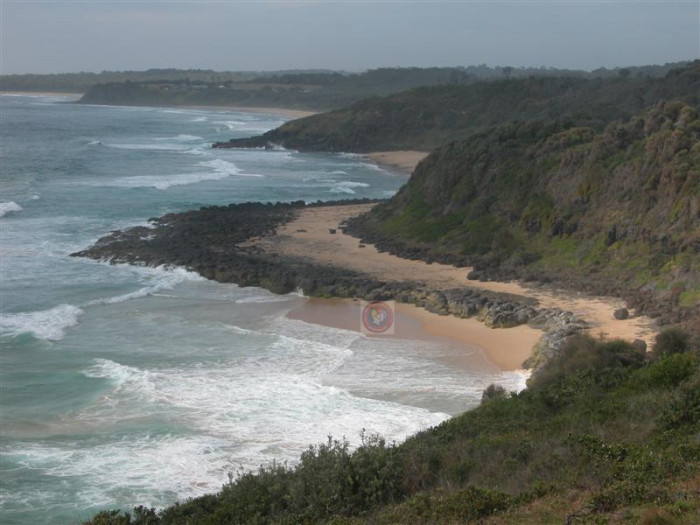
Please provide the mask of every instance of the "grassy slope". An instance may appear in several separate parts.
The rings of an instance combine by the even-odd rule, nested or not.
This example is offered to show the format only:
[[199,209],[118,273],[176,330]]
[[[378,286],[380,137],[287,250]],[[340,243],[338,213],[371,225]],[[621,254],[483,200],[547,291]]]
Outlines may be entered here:
[[104,512],[89,522],[94,525],[137,524],[301,523],[460,523],[490,518],[496,523],[560,523],[567,515],[598,523],[623,515],[638,523],[644,514],[668,515],[680,523],[693,523],[700,513],[698,467],[700,463],[700,363],[697,351],[667,354],[649,365],[627,343],[583,338],[572,340],[560,360],[529,389],[517,395],[495,394],[478,408],[418,434],[397,447],[371,437],[353,454],[342,441],[309,448],[296,469],[275,465],[228,482],[219,493],[180,503],[159,513],[143,508],[128,518],[115,512]]
[[530,122],[508,125],[437,149],[417,167],[408,184],[391,200],[376,207],[370,214],[356,221],[359,235],[396,253],[416,247],[435,257],[460,256],[499,277],[525,276],[529,274],[570,283],[596,283],[608,293],[635,292],[648,295],[670,312],[672,306],[695,307],[700,303],[700,121],[696,108],[680,103],[662,103],[625,123],[614,122],[598,134],[593,128],[557,121],[545,123]]
[[290,122],[259,137],[230,141],[236,147],[264,146],[270,142],[290,148],[306,150],[360,152],[409,149],[428,150],[456,139],[464,138],[493,126],[517,120],[572,118],[580,124],[600,129],[608,122],[627,117],[660,100],[681,99],[695,104],[700,103],[700,60],[687,68],[673,71],[663,79],[637,78],[587,79],[569,78],[533,78],[481,82],[466,86],[442,86],[424,87],[386,97],[364,100],[349,107]]

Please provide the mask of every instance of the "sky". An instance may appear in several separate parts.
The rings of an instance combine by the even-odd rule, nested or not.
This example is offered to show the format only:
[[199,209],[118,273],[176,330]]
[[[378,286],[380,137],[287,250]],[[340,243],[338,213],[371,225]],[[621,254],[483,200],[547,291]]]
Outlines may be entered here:
[[346,1],[264,1],[129,1],[0,0],[0,74],[44,73],[161,68],[195,68],[225,71],[301,69],[317,68],[356,71],[380,67],[497,65],[586,69],[663,63],[700,58],[700,0],[627,1],[565,0],[539,1],[444,1],[440,0]]

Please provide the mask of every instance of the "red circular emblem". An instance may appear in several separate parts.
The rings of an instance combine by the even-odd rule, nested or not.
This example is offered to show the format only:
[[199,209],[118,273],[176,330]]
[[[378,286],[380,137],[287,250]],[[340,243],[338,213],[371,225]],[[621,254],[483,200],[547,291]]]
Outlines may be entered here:
[[362,312],[362,322],[365,329],[372,333],[380,334],[385,332],[391,328],[393,324],[393,312],[389,306],[382,302],[374,302],[365,306]]

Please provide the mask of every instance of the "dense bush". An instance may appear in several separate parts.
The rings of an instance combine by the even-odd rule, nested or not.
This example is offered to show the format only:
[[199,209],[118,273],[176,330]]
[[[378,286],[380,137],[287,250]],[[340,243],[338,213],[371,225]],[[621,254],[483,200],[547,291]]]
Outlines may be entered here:
[[690,335],[686,332],[680,329],[674,327],[670,327],[663,330],[656,336],[653,351],[656,356],[662,356],[672,354],[682,353],[690,350]]
[[508,392],[503,386],[495,384],[491,384],[483,391],[482,396],[482,403],[495,399],[504,399],[508,397]]
[[558,381],[562,381],[572,374],[593,370],[600,370],[630,366],[635,367],[641,366],[645,356],[631,343],[621,340],[608,341],[595,338],[587,334],[579,334],[570,338],[562,348],[559,357],[550,361],[544,365],[532,379],[531,384],[535,386],[541,386]]

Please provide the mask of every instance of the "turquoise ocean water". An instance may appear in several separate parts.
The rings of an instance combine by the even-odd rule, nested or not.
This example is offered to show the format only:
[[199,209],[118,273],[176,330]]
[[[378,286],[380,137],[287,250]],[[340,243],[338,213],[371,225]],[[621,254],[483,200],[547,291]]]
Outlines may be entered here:
[[523,379],[516,374],[502,373],[475,353],[472,367],[456,369],[440,358],[456,350],[443,342],[366,339],[359,334],[287,319],[284,314],[305,299],[296,294],[276,296],[263,290],[210,282],[180,268],[147,268],[107,264],[67,257],[111,230],[144,223],[150,217],[207,205],[249,201],[323,200],[391,196],[406,179],[352,155],[250,150],[210,150],[210,142],[258,134],[281,124],[285,117],[226,111],[74,105],[61,96],[1,96],[0,288],[0,519],[4,525],[24,523],[76,523],[102,508],[164,504],[218,490],[229,474],[275,460],[294,462],[309,444],[323,442],[329,434],[357,443],[362,428],[396,441],[478,403],[482,389],[494,380],[516,389]]

